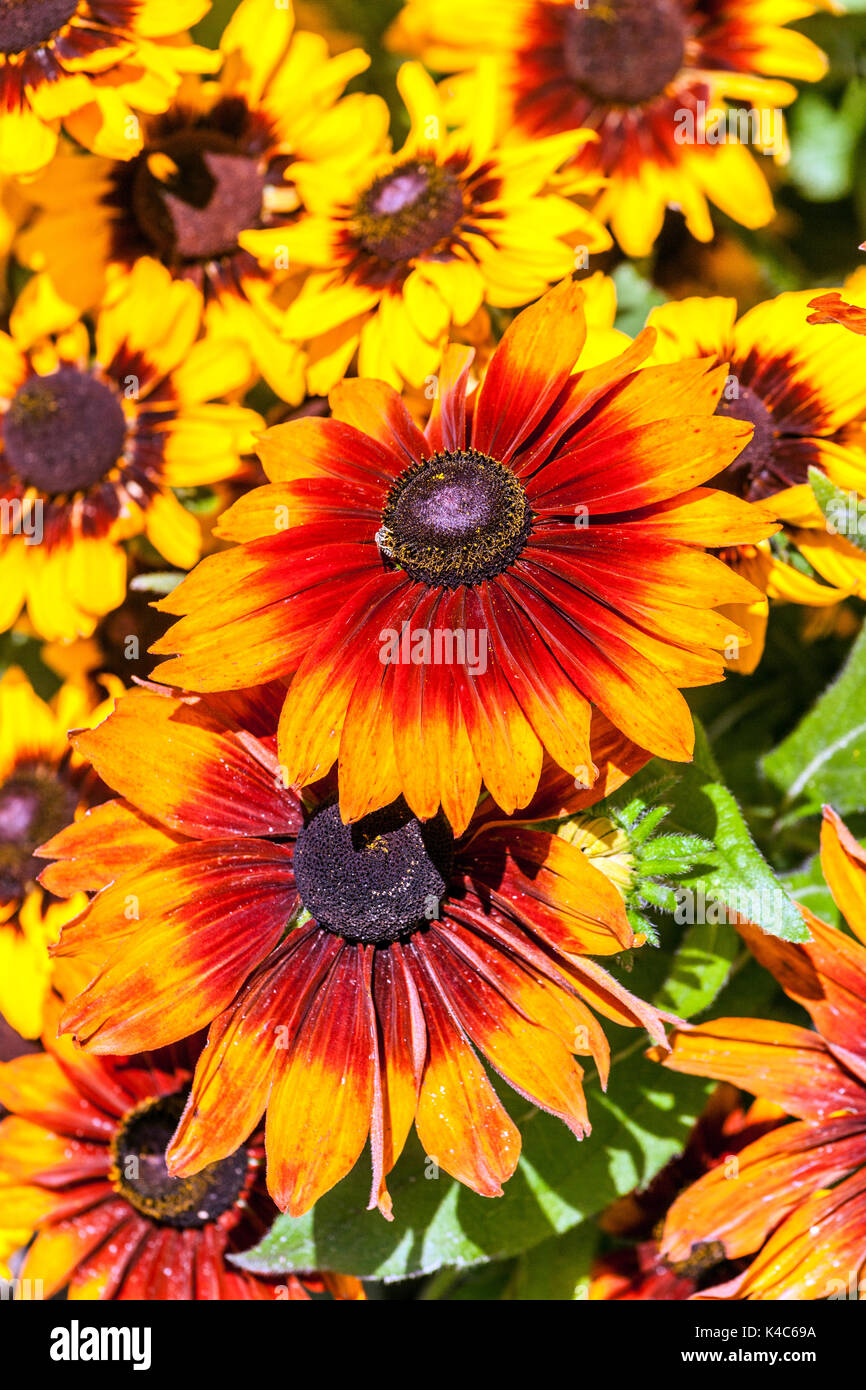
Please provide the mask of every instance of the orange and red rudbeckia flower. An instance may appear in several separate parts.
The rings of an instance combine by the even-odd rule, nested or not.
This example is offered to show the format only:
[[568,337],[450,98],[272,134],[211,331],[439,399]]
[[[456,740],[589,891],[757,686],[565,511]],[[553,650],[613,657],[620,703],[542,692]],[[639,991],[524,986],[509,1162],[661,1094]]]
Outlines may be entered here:
[[681,1191],[704,1174],[730,1162],[749,1144],[780,1124],[786,1118],[780,1108],[761,1100],[748,1104],[737,1089],[724,1083],[715,1089],[692,1131],[684,1151],[671,1160],[647,1186],[617,1200],[599,1217],[599,1227],[618,1243],[594,1262],[588,1295],[591,1301],[679,1301],[688,1299],[695,1292],[739,1272],[738,1265],[727,1260],[724,1248],[719,1242],[697,1242],[686,1259],[674,1265],[662,1256],[659,1239],[665,1215]]
[[164,110],[179,88],[185,74],[210,70],[218,63],[217,55],[186,41],[183,32],[198,21],[210,7],[207,0],[6,0],[0,13],[0,171],[26,177],[47,166],[56,153],[61,126],[88,150],[128,160],[142,147],[138,113]]
[[[157,689],[133,690],[98,729],[74,741],[120,796],[53,838],[41,852],[54,859],[42,879],[56,893],[98,890],[87,911],[65,931],[59,950],[104,961],[90,985],[67,1009],[62,1023],[86,1049],[120,1054],[165,1045],[212,1024],[188,1105],[168,1153],[170,1173],[187,1177],[232,1154],[257,1126],[265,1109],[269,1190],[280,1208],[301,1214],[353,1167],[370,1136],[373,1171],[371,1204],[390,1214],[386,1180],[415,1122],[421,1142],[442,1169],[486,1196],[497,1196],[519,1160],[520,1134],[489,1083],[479,1055],[521,1094],[564,1120],[579,1138],[590,1131],[578,1056],[590,1056],[604,1081],[610,1052],[596,1015],[642,1028],[663,1045],[662,1018],[592,959],[634,944],[621,893],[577,847],[548,832],[497,818],[489,801],[460,839],[442,817],[421,824],[402,802],[349,827],[324,786],[307,809],[282,782],[274,742],[283,689],[274,686],[232,696],[179,697]],[[617,787],[647,758],[595,715],[593,753],[600,771],[598,796]],[[585,806],[588,797],[551,765],[528,815],[539,822]]]
[[331,394],[332,419],[305,419],[272,428],[259,447],[270,483],[237,502],[223,517],[219,532],[241,544],[206,560],[160,606],[182,618],[152,650],[180,655],[157,668],[156,678],[197,691],[238,688],[293,674],[279,729],[279,757],[288,785],[303,786],[322,778],[339,758],[341,812],[352,821],[403,796],[417,817],[428,819],[441,807],[459,834],[469,822],[483,782],[507,814],[531,800],[546,753],[585,785],[595,780],[589,737],[591,705],[597,706],[628,738],[655,754],[687,761],[693,752],[692,716],[679,688],[721,680],[732,627],[713,607],[757,598],[756,590],[703,548],[762,539],[777,528],[748,503],[700,485],[730,464],[750,437],[751,425],[714,415],[727,371],[699,361],[638,369],[653,346],[650,331],[613,361],[574,373],[586,337],[581,290],[567,280],[513,321],[491,360],[479,391],[466,396],[472,349],[453,346],[445,358],[435,410],[422,434],[393,389],[375,381],[346,381]]
[[254,1134],[231,1156],[184,1181],[168,1176],[163,1152],[187,1098],[195,1049],[188,1045],[141,1057],[99,1058],[82,1055],[69,1042],[46,1039],[47,1051],[0,1064],[0,1104],[12,1113],[0,1121],[0,1235],[25,1222],[38,1233],[21,1266],[18,1285],[21,1298],[49,1298],[65,1287],[71,1300],[305,1300],[326,1289],[339,1299],[363,1299],[361,1282],[346,1276],[316,1273],[265,1280],[233,1267],[227,1258],[263,1236],[276,1214],[263,1184],[261,1135]]
[[717,1168],[681,1194],[668,1215],[661,1252],[671,1262],[687,1259],[696,1242],[719,1242],[729,1259],[753,1257],[743,1273],[698,1295],[705,1298],[778,1300],[850,1297],[866,1259],[866,854],[833,810],[825,807],[820,859],[829,888],[857,941],[800,908],[813,940],[800,946],[766,936],[751,924],[740,928],[754,955],[776,976],[787,994],[809,1013],[816,1031],[786,1023],[730,1018],[677,1030],[672,1052],[661,1060],[674,1070],[726,1080],[784,1108],[794,1119],[741,1151],[735,1175]]
[[[603,185],[592,210],[611,227],[627,256],[646,256],[661,229],[667,206],[681,209],[691,235],[708,243],[714,235],[709,202],[750,229],[765,225],[774,216],[770,188],[747,144],[783,162],[788,149],[781,110],[797,96],[793,80],[815,81],[824,75],[828,60],[809,38],[784,26],[826,6],[823,0],[616,0],[408,0],[390,32],[392,47],[421,55],[433,69],[461,74],[450,82],[459,104],[465,100],[463,73],[491,52],[501,64],[503,123],[520,139],[582,129],[594,132],[598,139],[581,147],[573,166],[583,179],[594,175]],[[727,102],[748,104],[749,110],[730,111]]]

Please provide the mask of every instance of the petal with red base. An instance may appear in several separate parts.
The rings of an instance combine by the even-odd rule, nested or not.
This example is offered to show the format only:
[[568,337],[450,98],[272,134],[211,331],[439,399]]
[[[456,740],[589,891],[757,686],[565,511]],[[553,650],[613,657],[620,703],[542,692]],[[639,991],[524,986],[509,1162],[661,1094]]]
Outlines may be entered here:
[[513,1174],[520,1156],[520,1135],[491,1086],[480,1061],[462,1033],[415,943],[410,941],[406,954],[413,967],[428,1030],[428,1056],[420,1091],[415,1129],[428,1156],[441,1168],[483,1196],[502,1196],[502,1184]]
[[661,1249],[663,1257],[674,1264],[688,1259],[695,1242],[722,1242],[727,1259],[736,1259],[756,1251],[773,1228],[803,1201],[803,1195],[813,1189],[830,1187],[866,1160],[866,1130],[861,1119],[829,1121],[820,1125],[803,1122],[792,1123],[761,1137],[736,1155],[736,1202],[731,1201],[731,1172],[727,1163],[721,1163],[683,1192],[673,1204],[666,1219]]
[[[385,670],[378,658],[381,647],[380,635],[386,615],[396,621],[404,595],[409,593],[408,583],[395,575],[380,573],[355,591],[318,635],[298,669],[286,700],[279,728],[279,757],[291,785],[305,785],[324,776],[337,758],[346,711],[361,670],[376,663],[381,671]],[[341,653],[341,661],[335,662],[335,653]]]
[[370,1206],[377,1205],[382,1214],[391,1219],[392,1204],[385,1181],[403,1150],[415,1117],[427,1051],[427,1036],[423,1010],[411,969],[407,968],[402,946],[396,943],[375,954],[373,968],[373,997],[378,1029],[378,1067],[371,1131],[373,1178]]
[[377,380],[349,378],[340,383],[331,391],[329,399],[334,419],[353,427],[376,441],[385,451],[389,472],[391,479],[429,453],[424,436],[413,421],[403,400],[392,386]]
[[255,757],[255,739],[245,743],[198,707],[178,698],[148,690],[131,690],[118,702],[113,713],[97,728],[74,736],[76,751],[91,762],[101,778],[145,813],[183,834],[203,839],[284,834],[298,826],[298,802],[276,782],[263,757]]
[[464,450],[467,444],[467,407],[466,397],[469,371],[475,356],[475,349],[451,343],[444,352],[438,382],[438,390],[425,433],[428,452],[452,451],[456,452]]
[[34,1183],[51,1188],[61,1187],[67,1183],[87,1181],[107,1176],[110,1166],[109,1150],[105,1144],[87,1143],[54,1132],[19,1116],[11,1115],[0,1121],[0,1182],[4,1185],[30,1184]]
[[297,1035],[275,1081],[267,1114],[268,1187],[278,1206],[295,1216],[301,1215],[352,1168],[363,1149],[370,1129],[376,1060],[375,1033],[370,976],[373,950],[346,942],[310,1004]]
[[90,810],[44,844],[37,853],[40,857],[55,860],[42,871],[38,879],[45,889],[61,898],[79,891],[97,891],[150,859],[182,842],[184,837],[167,829],[147,817],[123,800],[112,800]]
[[495,644],[497,656],[515,697],[546,751],[562,766],[573,770],[573,776],[592,767],[589,733],[591,711],[588,701],[558,659],[546,634],[540,631],[507,577],[502,575],[499,581],[485,587],[480,598],[490,642]]
[[760,1020],[722,1018],[696,1027],[681,1026],[673,1036],[671,1053],[657,1059],[673,1070],[727,1081],[782,1106],[789,1113],[802,1119],[817,1120],[853,1115],[866,1115],[866,1089],[838,1062],[820,1036],[796,1025]]
[[206,1047],[198,1062],[189,1099],[167,1153],[169,1171],[175,1176],[187,1176],[231,1154],[248,1139],[265,1109],[279,1061],[291,1048],[310,1000],[323,981],[340,948],[340,942],[313,924],[295,931],[281,947],[267,959],[244,986],[233,1004],[211,1027]]
[[471,839],[459,850],[454,869],[468,876],[481,897],[489,896],[502,909],[533,930],[555,950],[567,954],[614,954],[632,945],[633,933],[627,919],[623,898],[613,884],[589,860],[580,849],[556,835],[505,822],[492,827]]
[[390,484],[401,465],[392,448],[384,446],[371,434],[341,420],[307,417],[271,428],[259,439],[258,452],[268,478],[274,483],[290,482],[299,479],[323,478],[339,485],[339,496],[344,488],[363,506],[381,510]]
[[[68,1006],[62,1028],[97,1053],[131,1053],[159,1047],[195,1033],[230,1005],[243,981],[277,943],[290,917],[295,898],[290,850],[267,842],[237,840],[187,844],[151,862],[142,872],[106,888],[94,901],[82,925],[83,940],[111,947],[119,919],[125,923],[120,943],[94,981]],[[124,920],[132,899],[133,922]]]
[[590,1132],[582,1081],[582,1071],[559,1036],[517,1009],[508,994],[495,988],[480,972],[469,970],[466,958],[452,950],[447,932],[433,924],[428,934],[419,938],[416,946],[465,1033],[491,1065],[526,1099],[562,1119],[580,1139]]
[[0,1065],[0,1104],[16,1115],[62,1135],[107,1143],[113,1135],[117,1118],[92,1105],[64,1074],[53,1057],[46,1054],[31,1054]]
[[129,1207],[123,1199],[112,1196],[85,1214],[62,1220],[39,1233],[27,1254],[21,1273],[22,1280],[41,1281],[43,1298],[50,1298],[69,1281],[79,1266],[104,1241],[110,1240],[128,1216]]
[[109,1300],[115,1297],[131,1264],[133,1264],[152,1227],[148,1222],[130,1212],[127,1206],[128,1218],[109,1231],[99,1246],[80,1263],[71,1281],[68,1296],[71,1301],[88,1300]]
[[586,324],[583,306],[583,292],[577,283],[566,280],[524,311],[509,325],[488,366],[475,411],[472,447],[505,463],[511,458],[544,417],[568,382],[586,339]]

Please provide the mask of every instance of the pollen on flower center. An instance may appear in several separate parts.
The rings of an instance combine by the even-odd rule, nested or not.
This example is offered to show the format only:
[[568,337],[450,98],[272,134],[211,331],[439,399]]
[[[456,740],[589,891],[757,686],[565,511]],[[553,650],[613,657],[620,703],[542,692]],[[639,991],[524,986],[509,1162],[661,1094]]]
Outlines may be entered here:
[[716,407],[716,414],[752,424],[755,430],[750,441],[731,464],[711,484],[751,501],[772,495],[786,486],[806,481],[806,465],[801,469],[802,476],[794,476],[794,470],[780,469],[778,460],[774,458],[774,445],[776,438],[776,429],[772,414],[758,395],[748,387],[739,385],[737,396],[731,399],[723,398]]
[[87,373],[66,365],[46,376],[32,376],[16,391],[5,417],[3,439],[6,461],[22,482],[52,496],[83,490],[104,478],[122,455],[127,424],[119,399],[109,386]]
[[363,250],[383,261],[397,263],[432,250],[452,235],[464,211],[463,196],[455,176],[450,170],[428,160],[414,160],[403,164],[378,178],[361,196],[356,206],[352,224],[354,237]]
[[564,7],[563,59],[569,76],[589,95],[604,103],[635,105],[651,100],[662,92],[682,67],[685,51],[686,28],[678,0],[590,0],[586,7]]
[[12,54],[36,47],[50,40],[69,20],[75,13],[78,7],[77,0],[4,0],[0,13],[0,52]]
[[395,481],[388,495],[377,540],[382,553],[388,561],[403,568],[415,580],[433,587],[453,588],[480,583],[506,570],[519,555],[531,530],[532,514],[520,481],[512,471],[496,460],[471,450],[442,452],[414,464]]
[[169,264],[212,260],[236,252],[240,233],[261,224],[266,176],[258,161],[244,150],[229,136],[214,130],[187,127],[149,145],[137,159],[131,187],[132,210],[141,231],[157,252]]
[[294,856],[295,879],[302,903],[321,926],[340,936],[369,943],[390,942],[437,918],[449,878],[453,853],[453,834],[442,816],[426,822],[417,821],[402,800],[349,826],[343,823],[336,803],[318,810],[298,835]]
[[168,1175],[165,1154],[184,1107],[186,1095],[177,1094],[147,1100],[126,1115],[113,1139],[111,1179],[117,1192],[142,1215],[156,1222],[182,1229],[201,1227],[215,1221],[237,1203],[246,1182],[248,1163],[247,1151],[243,1146],[229,1157],[212,1164],[190,1177],[178,1179]]
[[0,900],[19,896],[45,864],[34,858],[34,850],[72,820],[77,800],[73,789],[50,769],[34,765],[19,765],[0,787]]

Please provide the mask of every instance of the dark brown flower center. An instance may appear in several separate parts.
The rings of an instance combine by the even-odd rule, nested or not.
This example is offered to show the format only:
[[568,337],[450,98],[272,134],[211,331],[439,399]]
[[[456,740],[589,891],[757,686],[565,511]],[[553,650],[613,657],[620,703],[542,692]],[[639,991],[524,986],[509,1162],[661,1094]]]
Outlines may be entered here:
[[43,862],[34,858],[35,849],[54,835],[73,819],[77,798],[73,789],[54,769],[36,764],[23,764],[18,766],[0,787],[0,901],[20,896],[44,866]]
[[188,1178],[176,1179],[167,1174],[165,1154],[185,1105],[186,1095],[179,1093],[144,1102],[126,1115],[112,1142],[112,1179],[116,1190],[142,1215],[157,1223],[183,1229],[207,1226],[236,1205],[245,1185],[248,1167],[247,1151],[243,1146],[229,1157],[212,1164]]
[[166,633],[173,620],[153,607],[154,596],[151,592],[130,588],[124,602],[101,620],[95,634],[100,651],[99,670],[116,675],[129,685],[134,678],[147,679],[153,669],[154,657],[148,651]]
[[294,852],[294,871],[300,900],[319,925],[339,936],[370,943],[390,942],[437,918],[450,875],[453,852],[453,835],[443,816],[422,823],[415,818],[402,800],[351,825],[343,824],[336,803],[318,810],[299,833]]
[[716,409],[716,414],[753,424],[754,430],[751,440],[732,463],[712,481],[712,485],[751,501],[770,496],[792,484],[806,481],[806,469],[804,464],[801,477],[787,477],[784,468],[775,454],[777,434],[772,414],[757,394],[749,388],[739,385],[737,395],[731,399],[723,398]]
[[389,263],[403,262],[434,249],[450,239],[464,211],[463,196],[455,175],[448,169],[428,160],[413,160],[403,164],[377,179],[362,195],[355,208],[352,226],[355,239],[367,253]]
[[564,30],[563,57],[568,76],[587,94],[600,102],[620,105],[639,105],[661,94],[682,67],[685,51],[686,27],[678,0],[587,0],[586,6],[563,7]]
[[504,571],[517,559],[531,531],[532,515],[522,485],[512,471],[494,459],[471,450],[439,453],[412,466],[395,481],[388,495],[377,540],[381,552],[387,561],[404,569],[417,582],[450,589],[477,584]]
[[127,425],[119,398],[107,384],[71,366],[63,366],[53,373],[29,378],[15,393],[3,423],[3,441],[7,462],[21,481],[49,495],[73,493],[103,480],[123,453]]
[[238,238],[242,231],[261,225],[266,177],[260,163],[229,136],[218,131],[194,127],[182,129],[148,145],[137,159],[131,186],[132,211],[142,233],[161,258],[170,264],[206,261],[234,253],[238,248]]
[[77,0],[2,0],[0,7],[0,52],[11,54],[38,47],[52,38],[68,21],[75,13],[78,7]]

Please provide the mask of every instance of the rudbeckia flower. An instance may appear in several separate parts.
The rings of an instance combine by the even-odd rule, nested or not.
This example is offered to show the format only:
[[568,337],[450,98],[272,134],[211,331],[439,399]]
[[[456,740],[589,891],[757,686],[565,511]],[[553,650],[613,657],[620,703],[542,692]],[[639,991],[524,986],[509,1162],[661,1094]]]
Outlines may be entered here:
[[748,1105],[735,1087],[723,1084],[715,1089],[692,1131],[682,1154],[672,1159],[646,1187],[618,1199],[599,1217],[599,1228],[617,1243],[594,1262],[588,1296],[591,1301],[678,1301],[690,1298],[693,1293],[738,1272],[738,1265],[726,1260],[724,1247],[718,1243],[696,1243],[686,1260],[672,1265],[660,1254],[659,1239],[665,1216],[679,1193],[705,1173],[721,1167],[731,1172],[731,1161],[747,1146],[778,1125],[785,1117],[778,1107],[759,1099]]
[[209,0],[7,0],[0,13],[0,171],[21,176],[32,175],[50,162],[56,152],[60,127],[88,149],[119,159],[128,159],[141,148],[139,113],[163,111],[177,91],[185,74],[210,70],[217,61],[212,53],[186,42],[182,32],[198,21],[210,7]]
[[0,1251],[7,1228],[26,1219],[37,1232],[18,1275],[22,1297],[49,1298],[66,1287],[70,1300],[303,1300],[326,1288],[338,1299],[363,1299],[361,1282],[343,1275],[315,1274],[265,1280],[234,1268],[226,1257],[253,1244],[269,1229],[276,1212],[263,1186],[261,1135],[253,1134],[235,1153],[186,1180],[173,1180],[167,1172],[163,1153],[187,1098],[191,1073],[191,1047],[168,1049],[160,1054],[120,1059],[85,1057],[67,1041],[46,1039],[47,1052],[0,1064],[0,1102],[11,1114],[0,1122]]
[[[21,237],[16,253],[32,268],[46,271],[61,298],[83,309],[98,301],[103,291],[147,255],[160,261],[176,278],[188,281],[198,289],[209,333],[246,342],[261,373],[279,395],[296,402],[303,396],[303,359],[298,347],[282,338],[282,312],[276,298],[282,285],[290,295],[298,272],[284,235],[303,207],[308,184],[343,187],[353,163],[364,162],[368,150],[382,141],[388,118],[382,99],[361,94],[340,99],[346,83],[368,66],[369,57],[357,48],[331,58],[321,36],[295,31],[292,9],[271,0],[242,0],[221,39],[222,70],[217,78],[186,83],[178,100],[168,110],[143,121],[140,151],[133,157],[94,160],[66,151],[29,191],[39,210],[34,224]],[[273,253],[260,262],[243,246],[245,235],[266,228]]]
[[269,230],[242,235],[242,244],[268,266],[283,245],[292,261],[312,270],[286,315],[284,331],[291,338],[310,343],[309,390],[323,395],[343,377],[357,352],[359,374],[401,385],[423,386],[438,369],[451,326],[467,326],[484,303],[503,309],[525,305],[610,243],[609,235],[585,210],[547,187],[558,169],[590,136],[577,131],[500,150],[494,140],[495,79],[488,67],[478,75],[471,119],[455,131],[449,130],[438,90],[419,64],[405,64],[396,79],[409,112],[410,132],[400,151],[374,150],[339,181],[324,182],[310,193],[308,213],[285,232]]
[[[781,77],[814,82],[826,72],[826,58],[807,37],[782,27],[824,5],[792,0],[612,0],[505,0],[409,0],[391,32],[392,47],[422,56],[430,67],[447,73],[474,67],[485,53],[500,59],[504,121],[520,139],[536,139],[581,128],[595,131],[599,140],[581,147],[574,166],[581,176],[608,180],[593,208],[610,225],[626,255],[648,255],[661,228],[666,207],[680,207],[693,236],[707,242],[714,236],[708,200],[745,227],[763,226],[774,214],[770,189],[744,141],[784,158],[786,145],[780,110],[794,99],[797,88]],[[725,105],[726,99],[749,105],[745,131]]]
[[[281,780],[274,739],[283,691],[272,686],[231,696],[181,697],[153,689],[131,691],[97,730],[75,737],[75,747],[120,794],[43,845],[43,884],[58,892],[101,890],[63,937],[58,952],[103,961],[93,980],[66,1010],[62,1025],[88,1050],[113,1054],[159,1046],[213,1024],[186,1109],[168,1153],[170,1173],[188,1177],[233,1154],[265,1112],[269,1189],[279,1207],[299,1215],[351,1170],[370,1136],[373,1167],[371,1204],[391,1212],[385,1181],[415,1124],[422,1143],[442,1169],[485,1196],[497,1196],[519,1160],[520,1135],[488,1080],[481,1057],[519,1093],[562,1119],[579,1138],[590,1131],[578,1056],[590,1056],[606,1080],[610,1050],[596,1015],[645,1029],[663,1045],[661,1016],[625,989],[591,957],[618,953],[634,943],[622,894],[588,856],[556,834],[499,818],[488,800],[462,837],[455,837],[442,816],[421,824],[401,802],[351,827],[344,824],[328,787],[322,784],[305,806]],[[601,773],[596,793],[580,791],[551,765],[527,817],[536,821],[559,817],[618,787],[647,757],[596,716],[592,748]]]
[[[837,326],[819,331],[807,321],[812,291],[786,293],[753,308],[738,320],[733,298],[691,298],[654,308],[647,319],[658,335],[653,360],[667,363],[696,358],[729,365],[729,375],[717,412],[753,425],[755,431],[738,458],[711,482],[739,497],[762,504],[785,527],[776,541],[728,552],[724,558],[769,598],[813,606],[835,605],[847,596],[866,594],[866,556],[838,529],[829,528],[809,483],[809,468],[818,468],[834,484],[848,492],[866,493],[866,454],[862,424],[864,409],[863,381],[866,374],[866,344]],[[731,612],[736,621],[750,632],[753,641],[733,664],[746,673],[755,669],[763,649],[769,603],[766,598]],[[797,552],[817,578],[784,559]]]
[[127,285],[98,314],[94,357],[86,326],[80,322],[46,337],[38,284],[32,281],[13,312],[10,335],[0,334],[0,416],[3,433],[0,467],[0,630],[14,623],[25,604],[34,628],[45,638],[66,640],[93,632],[99,617],[121,604],[126,593],[127,559],[121,541],[143,532],[170,565],[190,568],[201,551],[198,519],[183,507],[171,488],[196,486],[232,476],[262,423],[258,414],[233,404],[206,402],[244,387],[250,376],[249,356],[239,344],[196,342],[200,317],[194,288],[172,281],[167,271],[153,261],[138,264]]
[[152,650],[181,654],[158,668],[160,680],[195,690],[237,688],[294,673],[280,726],[279,755],[289,785],[302,786],[323,777],[339,756],[341,810],[350,821],[404,796],[417,817],[432,818],[441,804],[458,834],[469,822],[482,781],[508,815],[531,800],[545,753],[587,786],[595,781],[589,735],[591,705],[597,705],[628,738],[654,754],[687,761],[694,750],[691,714],[679,688],[722,679],[722,649],[734,629],[712,607],[757,597],[755,589],[701,547],[758,541],[777,529],[749,503],[699,485],[728,467],[750,436],[751,425],[714,415],[727,370],[701,362],[638,369],[653,345],[650,332],[610,362],[573,373],[586,336],[580,288],[567,280],[510,324],[476,393],[466,396],[471,350],[452,347],[443,362],[436,408],[422,434],[395,392],[382,382],[347,380],[330,395],[334,419],[306,419],[275,427],[259,443],[269,486],[249,493],[222,517],[220,533],[242,544],[208,559],[159,606],[182,618]]
[[715,1169],[679,1196],[669,1213],[662,1239],[662,1255],[673,1262],[687,1259],[696,1243],[720,1243],[728,1259],[752,1257],[744,1272],[701,1293],[703,1298],[782,1300],[864,1296],[855,1286],[866,1257],[866,854],[833,810],[825,807],[821,838],[821,864],[834,899],[857,941],[800,908],[813,940],[800,946],[764,935],[751,924],[739,928],[757,959],[774,974],[788,996],[809,1012],[816,1031],[777,1021],[728,1018],[680,1029],[665,1064],[678,1072],[718,1077],[782,1107],[793,1119],[742,1150],[736,1170]]
[[[0,680],[0,1012],[19,1035],[35,1039],[43,1031],[43,1013],[54,982],[64,977],[65,966],[53,971],[48,949],[59,937],[61,926],[87,906],[83,893],[62,902],[39,888],[35,877],[42,866],[33,856],[39,844],[106,793],[85,762],[68,747],[68,731],[105,718],[112,701],[98,701],[92,683],[67,680],[49,705],[39,698],[22,671],[10,667]],[[123,687],[110,677],[105,687],[115,696]]]

